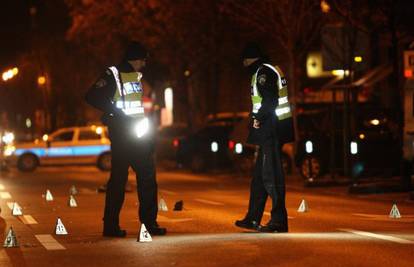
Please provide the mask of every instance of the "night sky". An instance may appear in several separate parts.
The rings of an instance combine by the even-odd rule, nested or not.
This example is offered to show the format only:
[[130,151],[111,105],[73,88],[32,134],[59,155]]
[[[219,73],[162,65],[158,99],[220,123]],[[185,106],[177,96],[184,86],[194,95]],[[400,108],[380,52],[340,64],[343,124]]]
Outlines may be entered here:
[[[30,47],[30,36],[32,33],[43,34],[64,34],[69,25],[69,21],[66,7],[63,0],[54,0],[53,3],[48,3],[47,8],[44,4],[44,0],[7,0],[2,2],[2,6],[0,10],[0,32],[1,36],[0,65],[0,70],[13,65],[13,61],[17,58],[19,54],[23,52]],[[36,15],[31,17],[30,13],[30,7],[36,7]]]

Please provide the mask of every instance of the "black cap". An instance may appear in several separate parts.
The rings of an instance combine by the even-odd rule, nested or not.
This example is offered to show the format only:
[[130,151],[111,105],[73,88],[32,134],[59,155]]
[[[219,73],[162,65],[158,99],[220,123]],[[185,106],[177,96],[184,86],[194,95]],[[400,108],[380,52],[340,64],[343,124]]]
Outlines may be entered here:
[[261,58],[265,55],[264,54],[260,46],[256,43],[251,42],[251,43],[246,44],[246,45],[243,50],[242,54],[242,58],[244,59],[249,58]]
[[133,41],[128,46],[126,50],[124,58],[127,60],[131,60],[146,59],[148,56],[148,52],[147,50],[141,43]]

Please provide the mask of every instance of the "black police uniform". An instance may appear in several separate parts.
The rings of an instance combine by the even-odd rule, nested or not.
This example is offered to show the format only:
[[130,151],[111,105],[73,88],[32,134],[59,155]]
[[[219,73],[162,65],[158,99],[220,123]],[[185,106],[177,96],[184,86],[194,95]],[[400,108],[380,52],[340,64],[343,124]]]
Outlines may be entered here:
[[[235,225],[247,228],[256,229],[266,232],[287,232],[288,228],[287,213],[285,205],[285,179],[282,166],[281,157],[281,145],[278,134],[278,119],[276,115],[275,110],[278,104],[278,85],[277,87],[278,76],[273,70],[264,65],[264,61],[260,59],[248,66],[250,74],[253,75],[259,69],[257,77],[257,88],[262,98],[261,106],[258,112],[252,115],[252,121],[247,142],[259,146],[258,154],[251,183],[248,212],[244,220],[237,221]],[[268,195],[272,201],[271,219],[267,225],[259,228]],[[253,127],[253,119],[259,120],[259,129]]]
[[[132,118],[124,114],[121,109],[116,108],[112,100],[117,89],[116,81],[112,72],[108,68],[90,90],[86,93],[86,101],[94,107],[104,112],[102,119],[103,123],[108,126],[111,143],[112,166],[110,178],[107,184],[107,188],[104,215],[104,236],[126,236],[126,231],[120,229],[119,224],[119,214],[124,201],[125,193],[125,188],[128,178],[128,170],[130,165],[136,173],[138,198],[140,203],[139,210],[139,215],[140,221],[146,225],[146,227],[151,234],[165,234],[165,228],[159,228],[156,221],[158,209],[157,202],[157,187],[155,166],[153,157],[154,147],[153,137],[146,137],[144,140],[138,139],[134,133]],[[126,60],[117,66],[118,72],[134,72],[132,67]]]

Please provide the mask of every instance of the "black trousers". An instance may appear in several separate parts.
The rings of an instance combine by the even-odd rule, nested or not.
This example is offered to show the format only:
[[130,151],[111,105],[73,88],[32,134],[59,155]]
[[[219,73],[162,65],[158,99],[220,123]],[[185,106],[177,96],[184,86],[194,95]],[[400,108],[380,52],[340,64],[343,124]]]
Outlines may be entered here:
[[287,213],[285,202],[285,180],[281,158],[281,150],[277,140],[271,138],[259,146],[259,150],[253,174],[253,178],[251,182],[250,193],[250,197],[248,211],[246,218],[253,221],[260,223],[262,218],[268,195],[271,199],[272,203],[271,218],[270,222],[288,226]]
[[155,166],[153,154],[153,143],[144,140],[140,141],[137,139],[130,138],[117,134],[110,130],[112,162],[112,167],[110,177],[107,186],[104,215],[104,228],[119,227],[119,216],[125,197],[125,188],[128,178],[128,170],[131,165],[136,174],[137,188],[139,203],[139,217],[140,221],[148,226],[156,223],[158,209],[157,202],[157,187]]

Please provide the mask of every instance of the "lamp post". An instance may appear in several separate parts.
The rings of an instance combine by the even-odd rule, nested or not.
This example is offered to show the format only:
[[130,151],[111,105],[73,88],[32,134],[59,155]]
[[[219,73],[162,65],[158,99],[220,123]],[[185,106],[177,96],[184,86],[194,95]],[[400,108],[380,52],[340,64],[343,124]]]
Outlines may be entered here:
[[43,131],[44,131],[49,127],[49,123],[48,100],[48,90],[47,86],[48,80],[46,75],[39,75],[37,79],[38,88],[42,91],[43,103],[43,108],[44,112],[43,117],[43,121],[44,127]]

